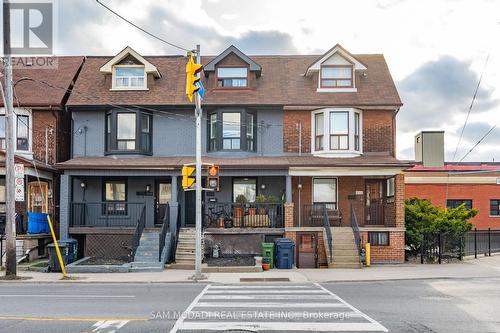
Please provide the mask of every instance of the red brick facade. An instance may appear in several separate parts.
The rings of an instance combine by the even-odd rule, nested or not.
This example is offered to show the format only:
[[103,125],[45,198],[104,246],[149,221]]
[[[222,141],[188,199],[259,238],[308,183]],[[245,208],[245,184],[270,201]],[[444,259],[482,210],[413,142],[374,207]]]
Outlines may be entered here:
[[500,185],[492,184],[449,184],[448,186],[445,184],[406,184],[406,198],[417,197],[430,200],[434,205],[444,207],[447,199],[472,199],[472,207],[479,211],[477,216],[470,220],[478,229],[493,228],[500,229],[500,216],[490,216],[490,199],[500,199]]
[[[404,263],[405,257],[405,231],[389,231],[389,246],[371,246],[371,262],[375,264],[378,263]],[[361,232],[362,244],[364,248],[368,240],[368,231]]]

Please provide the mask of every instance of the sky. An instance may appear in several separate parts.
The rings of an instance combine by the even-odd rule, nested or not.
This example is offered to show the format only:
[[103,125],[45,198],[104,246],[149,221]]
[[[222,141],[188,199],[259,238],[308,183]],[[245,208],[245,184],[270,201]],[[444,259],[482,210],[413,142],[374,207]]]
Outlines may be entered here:
[[[459,161],[490,128],[500,121],[500,65],[500,0],[365,0],[361,1],[311,0],[303,1],[279,0],[100,0],[105,4],[137,24],[169,41],[189,49],[200,43],[202,54],[216,55],[232,44],[247,54],[321,54],[338,43],[354,54],[383,53],[404,104],[397,117],[397,149],[399,159],[414,159],[413,144],[415,134],[422,130],[444,130],[446,161],[453,162]],[[94,0],[58,0],[58,34],[56,54],[114,55],[128,45],[143,55],[185,53],[148,36],[109,13]],[[500,124],[463,161],[500,161]],[[481,72],[482,80],[460,143],[459,139]]]

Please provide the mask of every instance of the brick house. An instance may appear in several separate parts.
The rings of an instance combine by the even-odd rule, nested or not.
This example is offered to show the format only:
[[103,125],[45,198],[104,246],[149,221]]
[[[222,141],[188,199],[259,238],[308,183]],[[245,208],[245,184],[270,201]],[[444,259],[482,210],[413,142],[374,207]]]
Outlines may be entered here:
[[469,208],[476,208],[479,214],[470,220],[477,229],[500,229],[500,162],[462,162],[458,163],[444,162],[444,131],[424,131],[416,135],[415,140],[416,161],[415,166],[405,171],[406,198],[417,197],[430,200],[434,205],[444,207],[455,207],[462,204]]
[[[14,89],[14,110],[16,117],[14,122],[15,150],[15,163],[23,164],[25,172],[23,201],[16,202],[17,224],[17,234],[26,234],[29,212],[37,212],[48,213],[52,216],[54,223],[58,225],[59,181],[59,173],[54,165],[69,158],[71,123],[70,115],[65,111],[65,104],[84,58],[80,56],[76,57],[58,57],[55,64],[49,68],[41,68],[27,62],[22,66],[14,67],[13,71]],[[0,124],[0,171],[0,212],[5,223],[5,151],[5,125],[3,120]],[[29,249],[32,244],[27,239],[32,236],[23,235],[17,238],[21,241],[25,240],[25,248]],[[3,114],[4,112],[3,101],[0,101]],[[36,177],[38,173],[41,183],[39,184]],[[0,229],[4,229],[1,222]]]
[[[260,253],[260,243],[285,236],[296,240],[298,267],[342,266],[360,266],[356,239],[371,240],[374,262],[402,262],[404,258],[404,185],[402,171],[411,164],[395,159],[395,117],[402,104],[382,55],[354,55],[337,45],[322,56],[248,56],[232,45],[218,56],[202,57],[204,68],[202,79],[206,92],[203,102],[204,117],[202,131],[203,162],[221,166],[218,190],[203,195],[205,257],[210,257],[215,246],[225,255]],[[185,56],[143,56],[128,47],[113,57],[87,57],[68,104],[73,120],[72,158],[57,165],[64,173],[61,179],[61,234],[78,238],[85,256],[101,256],[112,253],[124,257],[131,254],[137,264],[130,266],[137,270],[141,267],[158,268],[156,263],[144,261],[151,254],[143,251],[136,235],[140,228],[144,239],[158,241],[160,233],[166,231],[166,241],[161,235],[160,242],[177,244],[176,265],[190,268],[193,263],[194,192],[182,191],[179,181],[182,165],[194,162],[195,130],[192,105],[185,96]],[[159,253],[153,253],[154,262],[168,260]],[[333,249],[333,258],[326,255]]]

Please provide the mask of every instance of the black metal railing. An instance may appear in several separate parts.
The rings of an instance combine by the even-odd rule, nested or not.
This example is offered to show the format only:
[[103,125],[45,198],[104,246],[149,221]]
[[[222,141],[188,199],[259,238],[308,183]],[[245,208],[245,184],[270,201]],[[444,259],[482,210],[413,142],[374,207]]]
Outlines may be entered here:
[[162,254],[165,244],[165,240],[167,232],[170,230],[170,208],[169,204],[166,204],[163,211],[164,212],[163,221],[160,234],[159,245],[159,259],[161,262],[162,258]]
[[351,203],[350,209],[351,211],[351,226],[353,231],[354,237],[356,244],[358,255],[361,255],[361,239],[359,227],[355,210]]
[[217,227],[252,228],[282,228],[284,219],[283,205],[280,203],[250,203],[246,204],[232,203],[205,203],[204,208],[203,226],[212,228]]
[[143,207],[135,229],[134,233],[132,237],[132,247],[131,252],[130,261],[134,261],[134,258],[138,247],[139,247],[142,234],[145,227],[146,221],[145,211],[145,207]]
[[367,220],[365,224],[368,225],[377,225],[377,226],[386,224],[385,223],[384,214],[384,207],[385,207],[383,203],[370,203],[369,207],[368,208],[368,216]]
[[340,210],[338,210],[336,204],[323,204],[317,203],[315,204],[307,204],[303,205],[303,209],[302,218],[299,222],[297,226],[302,227],[322,227],[324,222],[324,218],[323,214],[326,210],[328,221],[330,226],[340,226],[341,224],[342,216]]
[[489,228],[481,230],[475,229],[471,231],[466,233],[464,239],[464,255],[469,256],[474,255],[475,259],[479,255],[491,256],[492,253],[500,253],[500,229],[493,229]]
[[145,207],[145,203],[135,202],[129,202],[116,201],[112,202],[73,202],[71,205],[71,212],[70,227],[136,227],[137,222],[141,215]]
[[323,211],[323,226],[325,230],[327,238],[326,240],[327,242],[329,253],[329,261],[333,263],[333,240],[330,221],[327,205],[323,203],[322,207]]

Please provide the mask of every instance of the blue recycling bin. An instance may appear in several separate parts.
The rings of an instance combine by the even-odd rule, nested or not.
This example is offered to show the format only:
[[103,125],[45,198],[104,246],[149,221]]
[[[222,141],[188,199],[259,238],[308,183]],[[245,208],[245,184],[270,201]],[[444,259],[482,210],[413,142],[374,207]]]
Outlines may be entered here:
[[295,245],[293,241],[287,238],[279,238],[275,240],[275,255],[276,253],[275,267],[279,269],[291,269],[294,264],[294,253]]
[[48,214],[44,213],[40,213],[28,212],[28,228],[27,233],[30,234],[37,234],[50,233],[50,229],[48,223],[48,217],[47,219]]

